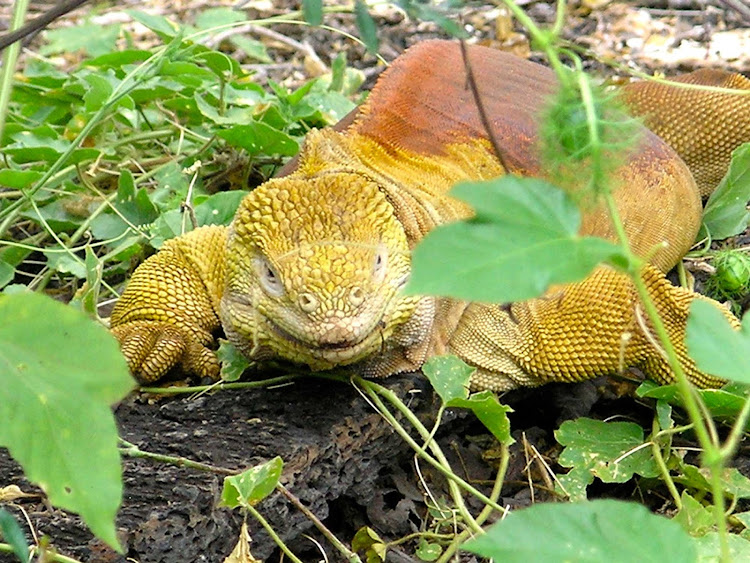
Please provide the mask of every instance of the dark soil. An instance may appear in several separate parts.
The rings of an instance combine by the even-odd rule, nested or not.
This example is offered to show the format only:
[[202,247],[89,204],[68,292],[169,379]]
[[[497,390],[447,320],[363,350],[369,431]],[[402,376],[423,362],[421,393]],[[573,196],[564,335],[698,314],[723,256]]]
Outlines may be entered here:
[[[197,398],[159,398],[135,394],[114,409],[122,437],[145,451],[185,458],[236,472],[280,455],[284,461],[282,483],[339,537],[348,543],[360,527],[369,526],[387,541],[424,529],[429,520],[427,486],[435,498],[447,498],[445,482],[425,464],[421,463],[422,484],[416,475],[413,452],[351,386],[315,378],[304,378],[277,389],[223,391]],[[38,536],[46,535],[60,552],[85,562],[222,562],[237,541],[243,516],[219,505],[224,475],[150,460],[125,457],[124,462],[125,497],[116,523],[126,555],[120,557],[94,538],[78,518],[49,506],[42,497],[19,500],[6,506],[24,523],[24,510]],[[551,498],[542,475],[534,465],[528,478],[523,440],[534,446],[553,467],[557,449],[552,432],[565,419],[585,415],[602,417],[615,412],[647,423],[652,416],[650,408],[637,405],[630,399],[617,399],[615,388],[603,380],[574,385],[553,385],[541,390],[520,390],[504,398],[516,411],[511,419],[516,439],[501,502],[512,509]],[[472,418],[459,411],[446,415],[438,439],[455,469],[488,493],[495,470],[492,465],[492,440]],[[259,509],[280,536],[304,562],[323,559],[309,535],[325,547],[329,561],[344,561],[313,527],[312,523],[278,492],[261,502]],[[426,423],[433,419],[437,403],[424,379],[417,375],[391,378],[388,383]],[[253,555],[259,558],[278,562],[281,553],[258,523],[249,519]],[[25,492],[36,491],[5,451],[0,449],[0,471],[4,485],[16,484]],[[602,489],[599,493],[630,499],[639,488],[633,483]],[[413,561],[414,545],[407,544],[388,553],[391,561]],[[641,491],[657,510],[663,503],[662,491]],[[0,555],[0,562],[13,561],[10,555]]]

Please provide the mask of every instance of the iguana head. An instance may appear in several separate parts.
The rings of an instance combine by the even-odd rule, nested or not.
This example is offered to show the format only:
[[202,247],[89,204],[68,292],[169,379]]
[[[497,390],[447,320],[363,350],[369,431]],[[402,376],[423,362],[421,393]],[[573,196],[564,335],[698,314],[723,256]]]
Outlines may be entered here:
[[318,369],[357,362],[378,352],[387,338],[408,319],[418,302],[417,298],[399,296],[410,274],[410,255],[406,235],[385,196],[374,182],[359,174],[335,171],[320,171],[310,176],[273,179],[256,189],[243,200],[230,230],[226,258],[226,283],[221,306],[222,322],[231,341],[250,357],[277,356]]

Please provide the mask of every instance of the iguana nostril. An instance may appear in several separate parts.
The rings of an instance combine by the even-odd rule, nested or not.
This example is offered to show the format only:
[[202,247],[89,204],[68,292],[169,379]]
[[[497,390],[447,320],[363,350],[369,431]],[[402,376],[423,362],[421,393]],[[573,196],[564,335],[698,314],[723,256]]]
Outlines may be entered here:
[[318,309],[319,301],[313,294],[305,292],[298,295],[298,302],[300,307],[305,313],[311,313]]
[[364,291],[359,287],[353,287],[349,294],[349,300],[352,306],[359,307],[363,303],[365,298]]

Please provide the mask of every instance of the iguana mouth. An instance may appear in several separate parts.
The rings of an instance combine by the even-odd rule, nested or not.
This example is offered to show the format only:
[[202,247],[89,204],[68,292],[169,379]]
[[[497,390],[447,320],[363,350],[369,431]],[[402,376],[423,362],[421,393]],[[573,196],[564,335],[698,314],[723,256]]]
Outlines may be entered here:
[[312,356],[316,356],[327,361],[343,361],[360,359],[367,355],[366,350],[371,347],[372,341],[378,336],[378,331],[372,330],[363,333],[359,338],[330,343],[323,343],[301,339],[283,328],[267,317],[264,317],[266,324],[276,335],[293,344]]

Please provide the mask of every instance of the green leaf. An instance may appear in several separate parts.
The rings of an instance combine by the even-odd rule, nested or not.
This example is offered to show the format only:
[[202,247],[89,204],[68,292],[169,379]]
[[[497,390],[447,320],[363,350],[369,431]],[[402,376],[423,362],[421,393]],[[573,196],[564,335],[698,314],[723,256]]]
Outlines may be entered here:
[[466,398],[469,394],[469,381],[476,368],[468,365],[456,356],[449,355],[431,357],[422,365],[422,371],[445,404],[456,398]]
[[90,67],[113,68],[119,68],[131,64],[142,62],[148,59],[152,54],[150,51],[141,49],[127,49],[118,51],[108,52],[97,57],[83,61],[81,64]]
[[367,48],[368,52],[375,54],[378,49],[379,42],[377,34],[377,27],[373,19],[368,10],[366,3],[362,0],[356,0],[354,8],[356,24],[363,42]]
[[747,512],[735,513],[732,516],[742,523],[745,528],[750,528],[750,511],[745,511]]
[[713,529],[716,521],[713,512],[713,506],[704,506],[685,491],[681,493],[682,509],[674,516],[673,520],[681,525],[685,531],[696,537],[701,536],[705,534]]
[[226,192],[220,192],[208,197],[199,203],[195,208],[195,213],[199,226],[210,225],[228,225],[232,220],[241,201],[250,192],[242,190],[233,190]]
[[[710,471],[706,468],[681,463],[679,467],[681,474],[675,477],[675,481],[686,486],[696,489],[700,491],[709,492],[712,490]],[[724,468],[721,475],[722,490],[729,496],[737,500],[750,498],[750,480],[741,473],[735,468]]]
[[500,443],[511,444],[513,440],[510,435],[510,424],[506,414],[513,409],[499,403],[496,395],[488,391],[473,394],[469,397],[469,382],[476,368],[468,365],[456,356],[448,355],[431,357],[422,367],[423,372],[428,379],[446,407],[465,408],[471,410]]
[[103,261],[99,260],[89,244],[85,250],[85,257],[86,279],[85,283],[75,294],[69,305],[78,309],[87,314],[91,319],[98,319],[98,313],[99,293],[101,285],[103,268]]
[[217,51],[211,50],[202,46],[197,46],[199,52],[194,55],[195,60],[204,63],[217,76],[221,79],[232,79],[243,74],[238,62],[224,53]]
[[200,12],[195,19],[195,26],[199,29],[203,30],[217,27],[226,26],[230,24],[247,21],[247,16],[243,12],[227,8],[212,8]]
[[750,479],[744,475],[736,468],[725,468],[722,473],[722,488],[727,494],[737,499],[746,499],[750,498]]
[[[694,538],[693,542],[698,551],[698,557],[697,561],[700,563],[718,563],[721,559],[721,552],[719,538],[717,532],[711,532],[701,537]],[[750,561],[750,541],[736,534],[729,534],[728,539],[730,555],[728,560],[734,562]]]
[[26,217],[40,224],[41,224],[40,217],[44,219],[54,231],[58,234],[65,231],[76,229],[82,222],[82,218],[77,216],[70,212],[68,204],[70,200],[60,198],[43,207],[39,208],[39,213],[32,209],[21,214]]
[[80,279],[86,278],[86,268],[84,262],[75,255],[62,251],[61,247],[51,247],[43,252],[47,260],[47,266],[54,271],[62,273],[71,274]]
[[425,538],[421,538],[415,553],[420,560],[430,562],[435,561],[439,558],[443,551],[442,547],[438,544],[428,542]]
[[173,39],[178,33],[181,27],[163,16],[153,15],[137,10],[125,10],[125,13],[135,20],[156,33],[164,39]]
[[94,112],[98,110],[106,103],[113,91],[113,87],[107,79],[102,76],[91,74],[84,78],[90,87],[83,97],[85,110],[90,112]]
[[41,47],[40,53],[46,55],[75,52],[81,50],[93,56],[97,56],[114,51],[120,32],[120,25],[106,25],[87,23],[69,27],[63,27],[46,31],[45,35],[49,43]]
[[234,35],[229,38],[230,42],[240,49],[249,57],[263,63],[270,63],[273,61],[268,54],[266,46],[261,42],[252,38],[240,35]]
[[721,311],[713,303],[700,299],[691,302],[685,337],[688,351],[700,370],[713,375],[736,382],[750,383],[750,315],[744,315],[741,331],[735,331]]
[[407,291],[412,293],[438,295],[483,302],[515,302],[539,296],[551,285],[581,280],[600,262],[621,254],[618,246],[602,239],[577,236],[581,219],[576,204],[561,190],[541,180],[508,175],[491,181],[458,184],[451,194],[469,203],[475,210],[476,216],[470,219],[438,227],[429,233],[416,247],[413,253],[413,272]]
[[117,448],[117,430],[109,405],[121,399],[135,385],[116,341],[106,329],[75,310],[46,297],[30,292],[3,297],[0,301],[0,401],[0,420],[14,422],[0,425],[0,442],[22,466],[27,477],[41,487],[54,505],[80,514],[95,535],[119,549],[114,523],[115,516],[122,497],[120,458]]
[[652,514],[642,505],[612,500],[597,500],[589,502],[568,504],[544,503],[513,512],[500,522],[492,526],[485,535],[473,539],[463,545],[463,549],[505,563],[545,563],[552,562],[601,563],[664,562],[666,553],[670,562],[681,563],[694,562],[696,558],[695,546],[685,531],[677,524],[663,517]]
[[225,477],[222,498],[222,505],[232,508],[240,506],[253,506],[262,500],[274,490],[278,482],[283,466],[283,460],[278,456],[269,461],[249,469],[237,475]]
[[28,562],[30,558],[29,549],[25,536],[17,521],[9,512],[4,509],[0,508],[0,538],[3,538],[12,548],[14,553],[22,563]]
[[221,137],[234,146],[242,148],[251,155],[266,154],[273,155],[278,154],[288,156],[295,156],[299,150],[298,142],[287,134],[261,122],[254,122],[242,125],[237,125],[228,129],[217,132],[217,136]]
[[[746,393],[740,390],[732,388],[732,383],[720,389],[698,389],[694,391],[700,395],[703,402],[709,410],[714,419],[731,421],[736,419],[747,399]],[[641,397],[663,400],[675,405],[682,405],[681,393],[676,385],[657,386],[653,385],[646,386],[645,382],[637,389],[636,394]],[[750,421],[746,429],[750,430]]]
[[0,170],[0,186],[8,188],[21,189],[26,188],[39,179],[42,175],[41,171],[31,170],[15,170],[5,168],[7,169]]
[[[198,226],[213,225],[228,225],[232,220],[241,201],[249,192],[241,190],[235,190],[226,192],[220,192],[206,198],[197,205],[194,210]],[[183,212],[179,210],[172,210],[162,214],[154,221],[149,230],[153,236],[150,242],[155,248],[160,248],[164,241],[182,235]]]
[[119,174],[117,196],[112,205],[119,214],[113,212],[102,214],[95,218],[91,224],[92,231],[96,237],[103,240],[117,238],[133,226],[138,227],[150,224],[160,216],[158,210],[150,198],[149,192],[145,188],[137,189],[133,175],[128,169],[122,168]]
[[470,409],[501,444],[511,444],[515,441],[511,436],[510,422],[507,416],[507,412],[513,412],[512,408],[500,403],[497,397],[493,392],[487,391],[472,394],[468,399],[460,398],[455,398],[447,402],[446,406],[451,407],[457,407]]
[[247,357],[243,354],[230,342],[221,338],[219,348],[216,353],[218,358],[221,363],[221,371],[220,373],[222,381],[228,382],[237,381],[248,367],[251,365]]
[[734,150],[729,169],[718,187],[711,195],[704,209],[703,222],[711,236],[715,240],[724,239],[742,232],[747,227],[750,215],[746,207],[750,197],[750,143],[746,143]]
[[[636,473],[646,477],[656,477],[660,472],[649,447],[641,448],[644,443],[643,429],[639,425],[629,422],[607,422],[586,418],[564,422],[555,433],[556,440],[565,447],[557,461],[564,467],[580,469],[573,475],[578,479],[583,479],[586,485],[592,483],[595,476],[605,482],[621,483],[629,480]],[[572,480],[568,475],[568,479],[561,479],[563,485]]]
[[656,404],[656,409],[658,422],[661,430],[668,430],[674,426],[674,422],[672,418],[672,406],[666,401],[662,400],[658,400]]
[[15,275],[15,269],[12,265],[1,259],[0,260],[0,288],[1,288],[10,283],[14,279]]
[[323,8],[323,4],[322,0],[302,0],[303,13],[305,21],[314,26],[318,26],[322,24]]
[[365,526],[357,531],[352,541],[352,551],[357,552],[365,551],[368,563],[383,563],[386,559],[387,547],[385,543],[374,530],[369,527]]
[[331,68],[329,89],[341,93],[343,90],[344,79],[346,70],[346,64],[347,62],[346,53],[341,51],[334,59],[331,65]]

